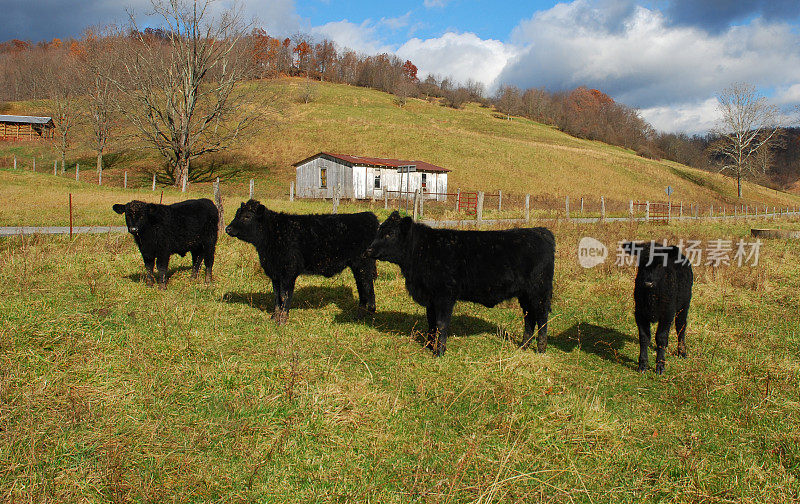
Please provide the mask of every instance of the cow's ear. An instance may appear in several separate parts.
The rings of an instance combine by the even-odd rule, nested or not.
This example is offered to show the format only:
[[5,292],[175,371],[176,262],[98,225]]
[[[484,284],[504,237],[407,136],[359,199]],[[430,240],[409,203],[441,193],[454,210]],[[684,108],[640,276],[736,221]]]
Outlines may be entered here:
[[114,204],[112,207],[113,211],[119,214],[124,214],[126,209],[126,206],[122,204]]
[[400,220],[401,217],[400,216],[399,212],[396,210],[390,214],[389,219],[394,220]]
[[400,226],[401,234],[406,237],[411,232],[413,225],[413,219],[410,217],[405,217],[401,219]]
[[256,208],[255,214],[258,219],[263,219],[266,213],[266,207],[262,204],[258,204]]
[[641,242],[625,242],[622,246],[623,250],[637,259],[637,265],[646,265],[649,260],[651,247],[651,243]]

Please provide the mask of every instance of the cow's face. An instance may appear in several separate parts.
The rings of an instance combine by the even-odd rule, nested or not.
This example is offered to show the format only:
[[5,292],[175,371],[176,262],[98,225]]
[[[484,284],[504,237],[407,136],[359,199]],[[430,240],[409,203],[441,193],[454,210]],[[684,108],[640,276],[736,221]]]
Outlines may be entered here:
[[635,283],[638,285],[647,289],[654,289],[660,284],[666,273],[668,262],[673,259],[669,255],[670,248],[656,245],[654,242],[642,243],[627,242],[623,245],[623,249],[636,258],[638,267]]
[[125,204],[114,204],[112,208],[116,213],[125,215],[128,230],[131,234],[136,235],[141,233],[157,221],[157,210],[156,205],[150,204],[140,201],[135,200]]
[[396,210],[391,214],[389,218],[381,224],[375,238],[366,251],[367,256],[373,258],[398,264],[403,260],[405,247],[414,222],[408,217],[402,218]]
[[256,243],[257,239],[261,232],[261,227],[259,224],[263,221],[266,211],[266,207],[255,200],[251,200],[245,203],[242,203],[234,218],[226,228],[226,233],[231,236],[249,243]]

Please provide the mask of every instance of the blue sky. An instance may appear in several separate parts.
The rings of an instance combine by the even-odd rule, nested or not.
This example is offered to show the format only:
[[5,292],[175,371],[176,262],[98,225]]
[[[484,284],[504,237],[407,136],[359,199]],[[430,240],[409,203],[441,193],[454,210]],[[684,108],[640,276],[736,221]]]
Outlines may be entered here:
[[[490,94],[501,84],[544,88],[553,91],[585,86],[602,90],[616,100],[639,109],[642,116],[659,130],[703,133],[713,127],[717,116],[715,95],[736,81],[754,84],[786,112],[800,105],[800,0],[586,0],[507,2],[484,0],[398,0],[390,2],[327,0],[242,0],[243,12],[272,34],[282,36],[303,32],[317,38],[323,37],[364,54],[391,52],[418,65],[422,77],[433,74],[463,83],[469,79],[483,83]],[[37,40],[76,35],[87,25],[127,21],[126,8],[133,8],[139,23],[149,23],[145,15],[151,0],[0,0],[6,10],[0,20],[0,40],[15,38]],[[229,7],[234,0],[217,0],[216,9]]]

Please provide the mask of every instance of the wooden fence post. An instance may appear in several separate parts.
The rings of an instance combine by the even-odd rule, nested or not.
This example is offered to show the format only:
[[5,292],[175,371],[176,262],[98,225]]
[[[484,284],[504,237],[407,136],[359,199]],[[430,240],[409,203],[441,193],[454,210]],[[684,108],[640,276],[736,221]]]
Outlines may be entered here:
[[459,211],[460,199],[460,187],[459,189],[458,187],[456,196],[457,195],[455,203],[455,209],[457,213]]
[[152,182],[152,191],[155,191],[156,185],[156,175],[154,172]]
[[502,191],[500,190],[498,190],[498,211],[501,211],[502,209]]
[[224,211],[220,188],[219,177],[217,177],[213,184],[213,193],[214,203],[217,208],[218,212],[218,227],[220,232],[223,232],[225,226]]
[[570,220],[569,198],[569,197],[570,196],[566,196],[565,199],[565,212],[566,220]]
[[128,175],[126,170],[124,173],[124,188],[127,189],[127,183]]
[[15,154],[14,156],[14,162],[13,167],[14,165],[14,170],[17,170],[17,158]]
[[419,189],[416,189],[414,193],[413,203],[412,216],[412,220],[416,221],[418,218],[419,193]]
[[629,218],[631,222],[632,222],[634,218],[634,214],[633,199],[629,200]]
[[681,200],[680,205],[680,217],[682,220],[683,216],[683,203]]
[[79,181],[79,163],[76,163],[76,181]]
[[72,195],[73,194],[69,193],[69,231],[70,239],[72,239],[73,233],[73,214]]
[[388,209],[388,189],[384,188],[383,190],[382,188],[384,203],[384,208],[385,210]]
[[102,186],[102,170],[99,170],[98,173],[98,185]]
[[295,182],[291,180],[290,184],[289,201],[292,202],[294,201],[295,197]]
[[483,218],[484,193],[481,191],[478,192],[477,207],[477,218],[478,222],[482,222]]
[[710,206],[710,216],[713,220],[714,214],[714,208],[712,203]]
[[648,199],[646,202],[646,221],[649,222],[650,220],[650,203]]
[[530,222],[530,194],[526,194],[525,199],[525,218],[526,222]]
[[[605,221],[606,216],[605,201],[603,196],[601,196],[601,216],[600,221]],[[581,199],[582,203],[582,213],[583,211],[583,198]]]
[[[580,200],[581,205],[580,210],[582,216],[584,213],[584,199],[582,196],[580,199]],[[602,201],[602,196],[601,199]]]
[[424,193],[421,188],[419,191],[420,192],[419,197],[419,218],[422,219],[424,214]]
[[56,159],[54,162],[54,173],[53,171],[54,176],[57,176],[58,174],[58,162]]
[[34,156],[33,161],[33,171],[35,174],[36,170],[36,160]]
[[254,179],[250,179],[249,186],[249,199],[253,199],[254,193]]

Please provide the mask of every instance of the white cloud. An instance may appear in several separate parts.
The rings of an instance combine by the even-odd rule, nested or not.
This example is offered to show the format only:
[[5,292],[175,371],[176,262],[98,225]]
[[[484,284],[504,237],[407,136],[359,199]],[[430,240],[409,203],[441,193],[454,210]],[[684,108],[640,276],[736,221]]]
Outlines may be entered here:
[[779,106],[794,105],[800,105],[800,84],[793,84],[793,85],[779,89],[775,94],[772,100],[772,102]]
[[442,8],[446,5],[449,0],[424,0],[423,5],[427,8],[436,8],[434,7]]
[[440,37],[423,40],[414,38],[405,43],[397,49],[396,54],[402,58],[411,60],[419,69],[421,78],[433,74],[444,77],[449,76],[457,82],[464,83],[470,79],[490,86],[509,61],[516,55],[517,48],[497,40],[483,39],[472,33],[458,33],[448,32]]
[[[499,77],[503,81],[524,86],[544,86],[551,89],[564,89],[582,85],[599,88],[629,105],[644,107],[680,102],[695,102],[710,96],[736,81],[748,81],[764,88],[800,81],[800,39],[788,25],[780,23],[769,24],[757,19],[748,25],[734,27],[721,34],[713,35],[695,28],[669,26],[661,12],[638,7],[623,21],[621,30],[611,31],[601,18],[602,13],[587,9],[588,1],[578,0],[570,4],[561,4],[522,23],[515,29],[514,40],[527,48]],[[597,23],[575,22],[588,16],[596,19]]]
[[645,108],[640,110],[641,116],[655,128],[660,131],[669,132],[684,132],[688,134],[699,134],[707,132],[713,128],[719,116],[717,98],[710,98],[702,101]]
[[376,54],[388,52],[393,52],[393,47],[382,43],[377,34],[377,25],[368,20],[360,24],[356,24],[343,19],[343,21],[330,22],[323,25],[311,28],[311,33],[315,35],[321,35],[335,42],[344,48],[348,48],[360,53],[369,54]]

